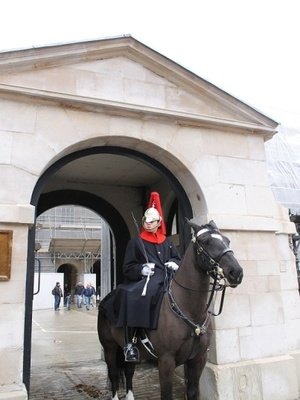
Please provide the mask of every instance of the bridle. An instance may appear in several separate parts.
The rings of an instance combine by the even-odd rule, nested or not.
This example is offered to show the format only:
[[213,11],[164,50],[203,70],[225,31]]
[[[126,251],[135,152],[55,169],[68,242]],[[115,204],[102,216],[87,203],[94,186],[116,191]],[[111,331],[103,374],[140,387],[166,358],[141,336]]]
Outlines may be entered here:
[[[208,301],[204,312],[206,316],[204,320],[201,324],[196,324],[187,317],[182,311],[177,304],[172,293],[172,283],[174,282],[178,285],[186,290],[196,291],[192,289],[183,286],[173,277],[169,285],[168,294],[169,304],[172,311],[188,325],[193,329],[193,333],[197,336],[201,335],[207,332],[207,330],[211,316],[217,316],[221,314],[223,308],[225,293],[227,285],[223,270],[220,266],[219,263],[223,256],[228,253],[233,251],[226,245],[222,252],[216,257],[212,257],[202,243],[200,236],[208,232],[214,233],[212,231],[206,228],[202,228],[191,238],[195,248],[197,256],[201,256],[206,265],[206,269],[204,272],[212,278],[209,301]],[[219,309],[217,313],[209,310],[210,307],[215,294],[222,291]],[[219,232],[216,234],[220,236],[222,241],[222,236]]]
[[[223,256],[229,252],[234,252],[226,245],[222,252],[216,257],[215,258],[211,257],[209,253],[205,248],[203,244],[201,244],[201,240],[196,240],[202,235],[206,234],[207,232],[211,232],[211,234],[215,234],[208,229],[206,228],[202,228],[204,229],[200,229],[192,238],[192,241],[196,249],[196,251],[197,255],[204,256],[205,260],[207,264],[207,274],[211,276],[214,279],[216,275],[220,275],[224,278],[223,270],[222,269],[219,265],[219,263]],[[219,232],[215,235],[222,237],[222,236]]]

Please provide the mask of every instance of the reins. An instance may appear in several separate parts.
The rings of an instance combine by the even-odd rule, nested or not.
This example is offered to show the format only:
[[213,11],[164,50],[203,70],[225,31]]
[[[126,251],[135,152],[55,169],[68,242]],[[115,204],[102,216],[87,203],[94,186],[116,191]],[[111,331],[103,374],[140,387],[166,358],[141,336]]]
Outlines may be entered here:
[[[193,236],[192,241],[196,248],[197,255],[204,255],[210,265],[206,272],[213,280],[213,282],[209,284],[213,287],[207,292],[211,292],[204,312],[206,315],[203,322],[200,324],[196,324],[184,314],[176,302],[172,293],[172,283],[175,282],[179,286],[186,290],[197,292],[205,292],[203,291],[185,287],[181,284],[173,277],[169,285],[168,294],[169,303],[171,310],[189,326],[191,327],[195,335],[198,336],[207,332],[209,321],[211,316],[216,316],[220,315],[223,309],[224,300],[226,288],[226,284],[219,281],[224,280],[224,276],[223,271],[219,264],[222,257],[227,253],[233,251],[227,247],[223,251],[219,256],[217,261],[209,255],[209,254],[200,243],[198,243],[195,236]],[[218,314],[209,310],[215,294],[220,291],[222,291]],[[199,236],[199,231],[196,236]]]

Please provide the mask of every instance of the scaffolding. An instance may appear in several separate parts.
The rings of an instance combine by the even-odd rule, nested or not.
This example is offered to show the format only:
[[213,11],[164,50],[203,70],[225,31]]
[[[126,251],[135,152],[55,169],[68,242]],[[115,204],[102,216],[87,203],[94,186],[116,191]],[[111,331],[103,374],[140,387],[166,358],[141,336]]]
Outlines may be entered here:
[[269,141],[265,143],[268,172],[272,190],[277,201],[289,210],[290,221],[295,223],[297,234],[293,234],[291,238],[291,248],[295,256],[298,279],[300,284],[300,196],[300,131],[284,127],[280,127],[278,133]]
[[82,207],[72,205],[56,207],[47,211],[38,217],[36,225],[36,241],[41,245],[38,255],[43,270],[55,270],[57,260],[67,260],[70,262],[77,260],[81,261],[83,268],[83,272],[89,272],[96,261],[101,259],[101,243],[102,219],[96,214],[90,210]]
[[300,131],[283,127],[280,127],[278,133],[270,140],[265,143],[267,167],[272,190],[277,201],[288,209],[295,211],[300,209]]

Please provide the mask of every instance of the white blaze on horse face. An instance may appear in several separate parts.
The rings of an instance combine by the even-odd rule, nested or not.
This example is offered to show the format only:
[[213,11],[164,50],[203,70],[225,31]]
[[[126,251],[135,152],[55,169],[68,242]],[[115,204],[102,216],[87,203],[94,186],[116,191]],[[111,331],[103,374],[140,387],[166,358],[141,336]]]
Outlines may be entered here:
[[[201,230],[197,232],[196,237],[198,237],[205,233],[210,232],[209,229],[205,228],[201,229]],[[223,239],[221,235],[217,233],[211,233],[210,237],[215,238],[223,242]]]
[[210,231],[208,230],[210,229],[205,228],[203,229],[201,229],[201,230],[197,232],[196,237],[198,237],[203,234]]
[[211,237],[218,239],[223,242],[223,239],[221,235],[219,234],[211,234]]
[[112,400],[119,400],[119,398],[117,394],[117,392],[114,397],[113,396]]
[[130,389],[126,395],[126,398],[124,399],[129,400],[134,400],[134,398],[133,393]]

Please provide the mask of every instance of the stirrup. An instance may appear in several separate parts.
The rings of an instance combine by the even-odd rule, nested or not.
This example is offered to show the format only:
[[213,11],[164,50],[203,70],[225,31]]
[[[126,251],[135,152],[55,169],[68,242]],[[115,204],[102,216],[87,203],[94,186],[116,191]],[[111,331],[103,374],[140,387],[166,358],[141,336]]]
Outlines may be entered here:
[[146,329],[143,329],[141,332],[140,336],[140,340],[142,344],[149,354],[153,356],[153,357],[157,359],[158,357],[153,346],[153,345],[148,336],[148,333]]
[[154,348],[151,342],[148,337],[147,335],[146,337],[142,339],[142,338],[140,339],[142,344],[143,344],[144,347],[153,357],[158,358],[156,354],[155,353]]
[[138,348],[131,343],[129,343],[123,348],[124,352],[125,362],[139,362],[140,359],[139,352]]

